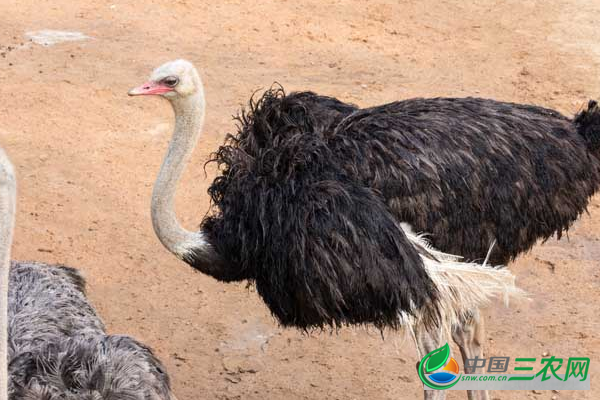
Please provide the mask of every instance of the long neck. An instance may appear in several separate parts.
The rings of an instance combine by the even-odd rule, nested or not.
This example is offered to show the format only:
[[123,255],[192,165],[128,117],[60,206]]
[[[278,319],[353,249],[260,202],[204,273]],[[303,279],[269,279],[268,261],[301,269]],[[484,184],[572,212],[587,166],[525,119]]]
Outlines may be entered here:
[[209,264],[214,263],[217,258],[214,251],[201,232],[188,231],[178,222],[174,208],[174,199],[177,185],[196,145],[202,129],[204,118],[204,97],[202,89],[195,94],[184,98],[175,99],[171,103],[175,113],[175,127],[174,132],[154,186],[151,209],[153,227],[159,239],[166,248],[178,257],[189,263],[192,258],[195,264],[208,265],[204,268],[211,268]]
[[0,148],[0,400],[8,400],[8,300],[9,278],[11,248],[13,236],[16,202],[16,183],[13,168],[10,162],[2,150]]

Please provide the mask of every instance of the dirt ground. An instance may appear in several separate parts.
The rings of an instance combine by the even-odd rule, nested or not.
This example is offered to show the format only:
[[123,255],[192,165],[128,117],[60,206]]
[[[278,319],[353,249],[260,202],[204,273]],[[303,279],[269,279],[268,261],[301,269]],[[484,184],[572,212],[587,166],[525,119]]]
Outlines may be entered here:
[[[598,31],[599,0],[493,0],[470,2],[454,0],[220,1],[180,0],[2,0],[0,26],[0,141],[18,169],[19,203],[14,258],[65,263],[82,269],[89,280],[91,298],[113,333],[129,333],[154,348],[167,367],[178,399],[417,399],[422,393],[415,370],[416,354],[412,342],[400,334],[386,333],[384,341],[376,329],[350,329],[308,335],[278,327],[254,291],[243,284],[226,286],[196,272],[164,250],[153,234],[149,214],[151,186],[165,150],[173,121],[168,105],[155,100],[127,98],[127,89],[142,82],[154,67],[173,58],[187,58],[201,68],[208,100],[206,129],[177,197],[178,214],[187,227],[197,226],[208,207],[207,187],[216,171],[202,172],[203,162],[233,128],[231,117],[255,90],[279,81],[287,90],[308,89],[366,106],[414,96],[479,96],[553,107],[571,116],[590,98],[600,96],[600,41]],[[600,394],[600,297],[600,197],[595,198],[585,214],[562,241],[551,240],[511,265],[521,287],[531,293],[531,301],[485,310],[487,355],[540,357],[544,351],[557,356],[591,356],[592,392],[494,392],[493,399],[597,399]],[[27,40],[26,33],[45,29],[83,32],[90,40],[43,46]],[[455,392],[449,398],[466,398],[465,393]]]

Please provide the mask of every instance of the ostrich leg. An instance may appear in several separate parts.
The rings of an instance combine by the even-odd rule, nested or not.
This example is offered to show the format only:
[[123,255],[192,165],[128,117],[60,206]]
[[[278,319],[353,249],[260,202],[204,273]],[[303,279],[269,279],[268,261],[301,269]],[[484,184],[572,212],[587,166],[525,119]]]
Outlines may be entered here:
[[[419,361],[430,352],[440,347],[443,342],[443,333],[440,329],[433,332],[427,331],[421,324],[416,324],[412,326],[412,331],[416,345],[418,359],[417,368],[419,368]],[[446,398],[446,394],[444,390],[424,390],[424,400],[443,400]]]
[[[453,327],[452,337],[454,341],[459,347],[463,360],[465,372],[468,371],[466,359],[483,358],[483,349],[482,344],[484,340],[484,330],[483,321],[481,318],[479,310],[472,310],[461,322],[460,324]],[[482,391],[467,391],[469,400],[489,400],[488,391],[480,390]]]

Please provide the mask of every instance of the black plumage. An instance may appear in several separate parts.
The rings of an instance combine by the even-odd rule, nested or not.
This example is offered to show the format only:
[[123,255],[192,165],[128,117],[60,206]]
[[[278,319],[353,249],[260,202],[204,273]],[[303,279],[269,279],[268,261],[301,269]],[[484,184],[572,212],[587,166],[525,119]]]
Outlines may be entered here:
[[552,110],[539,107],[472,98],[439,98],[435,99],[413,99],[358,111],[336,126],[327,143],[349,173],[364,184],[379,190],[398,219],[410,223],[416,230],[430,233],[433,247],[474,260],[484,258],[492,241],[497,240],[492,262],[504,264],[529,249],[539,240],[545,240],[556,234],[559,238],[585,209],[591,196],[597,191],[600,180],[600,164],[594,144],[600,136],[600,112],[593,107],[571,120]]
[[[325,127],[329,129],[349,111],[346,106],[340,111],[323,108],[318,120],[303,107],[292,102],[291,108],[282,110],[266,105],[276,97],[265,96],[259,103],[253,104],[251,113],[242,115],[240,135],[230,138],[230,144],[220,148],[215,158],[224,168],[223,174],[215,180],[209,191],[218,211],[218,215],[205,219],[202,230],[211,234],[209,242],[216,246],[218,254],[226,254],[227,265],[238,267],[239,277],[254,279],[259,293],[281,323],[306,328],[326,324],[335,325],[370,322],[380,326],[397,324],[399,310],[411,312],[435,300],[436,291],[416,251],[410,244],[388,208],[376,192],[352,179],[333,160],[335,156],[320,135]],[[338,104],[334,99],[310,96],[309,101],[322,101],[329,106]]]
[[[600,164],[596,152],[600,129],[600,113],[594,104],[571,121],[555,111],[539,107],[472,98],[412,99],[364,109],[309,92],[285,94],[282,89],[269,90],[238,117],[239,129],[213,157],[223,170],[209,189],[215,212],[203,221],[202,229],[222,261],[217,277],[224,280],[253,279],[261,296],[282,324],[303,327],[373,322],[380,326],[397,325],[399,312],[411,312],[436,302],[436,291],[413,246],[409,245],[398,224],[408,222],[415,230],[429,233],[435,248],[473,260],[483,259],[495,239],[493,262],[504,263],[532,247],[535,242],[565,231],[586,208],[600,181]],[[187,261],[194,266],[193,254]]]

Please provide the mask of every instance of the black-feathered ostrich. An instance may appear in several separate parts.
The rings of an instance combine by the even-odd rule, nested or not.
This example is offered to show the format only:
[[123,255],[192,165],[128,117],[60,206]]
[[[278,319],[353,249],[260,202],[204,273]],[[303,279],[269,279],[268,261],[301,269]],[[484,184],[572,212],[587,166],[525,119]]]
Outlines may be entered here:
[[102,321],[84,295],[85,282],[77,270],[63,266],[31,262],[9,262],[15,213],[16,186],[12,165],[0,148],[0,324],[2,331],[0,338],[0,400],[176,400],[170,389],[169,378],[160,362],[147,347],[128,336],[106,335]]
[[[454,326],[454,338],[465,355],[478,351],[459,322],[493,295],[515,290],[507,270],[459,262],[457,258],[434,250],[401,223],[408,222],[422,229],[408,214],[399,211],[404,201],[428,211],[432,220],[449,220],[440,210],[455,182],[444,182],[444,176],[463,158],[475,159],[468,146],[454,152],[442,164],[436,158],[435,136],[412,141],[404,135],[419,135],[418,129],[398,130],[402,103],[364,111],[331,98],[304,92],[285,96],[281,90],[270,90],[239,117],[240,131],[216,152],[214,159],[223,170],[209,190],[216,212],[202,221],[201,231],[189,232],[178,223],[173,207],[176,186],[195,146],[203,124],[205,103],[202,83],[196,69],[188,61],[176,60],[154,70],[150,81],[130,91],[129,95],[160,95],[170,101],[175,113],[175,131],[155,184],[152,199],[152,222],[158,238],[171,252],[197,269],[222,281],[252,280],[258,292],[282,325],[303,328],[370,323],[380,327],[397,327],[407,320],[416,332],[420,351],[428,351],[435,328]],[[425,124],[427,110],[437,105],[415,100],[414,110],[407,113]],[[445,109],[460,124],[468,124],[453,114],[468,106],[469,101],[456,100],[455,109]],[[490,245],[493,239],[471,230],[473,241]],[[428,188],[427,174],[439,174],[437,187]],[[462,232],[449,232],[448,242],[456,234],[460,244]],[[427,192],[445,191],[429,199]],[[469,219],[468,214],[451,217]],[[484,129],[486,123],[478,123],[479,129]]]

